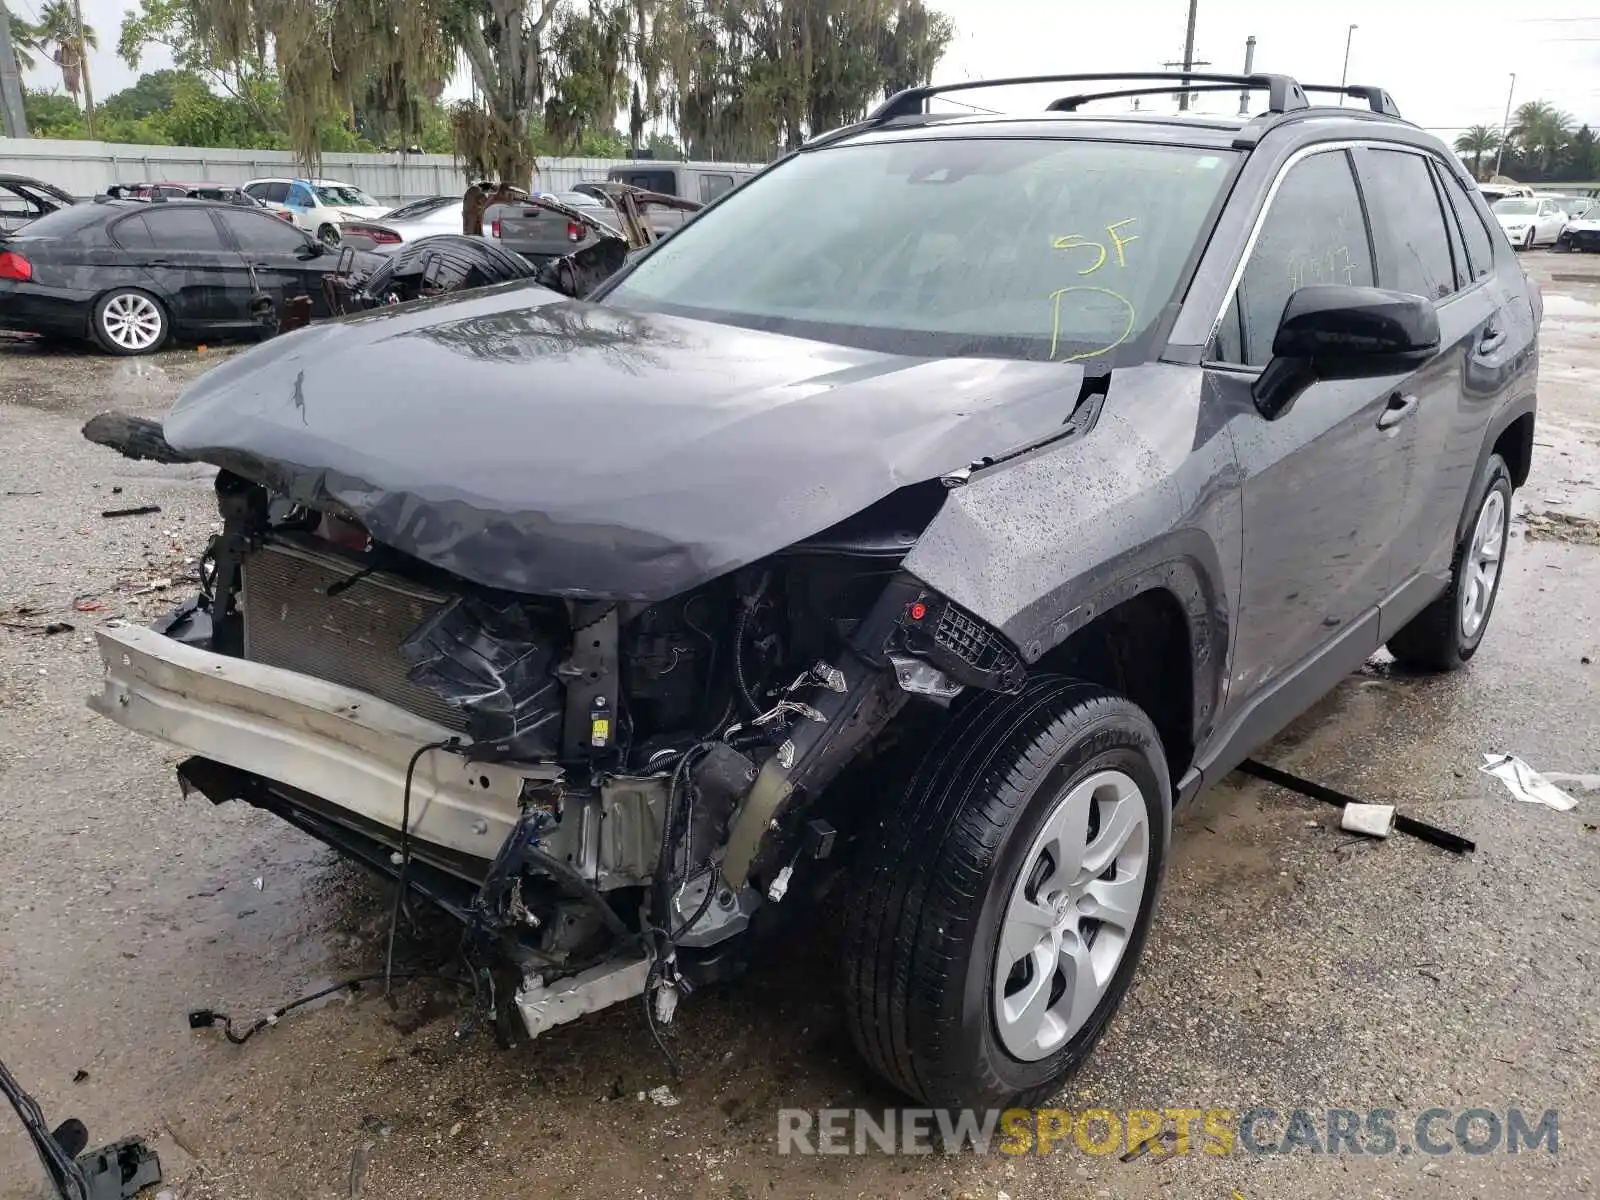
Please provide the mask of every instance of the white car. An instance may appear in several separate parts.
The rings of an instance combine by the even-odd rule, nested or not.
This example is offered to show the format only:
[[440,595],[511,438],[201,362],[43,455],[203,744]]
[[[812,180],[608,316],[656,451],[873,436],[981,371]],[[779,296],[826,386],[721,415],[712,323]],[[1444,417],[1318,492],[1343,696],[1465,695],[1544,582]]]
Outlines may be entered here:
[[274,211],[287,211],[296,225],[332,247],[341,244],[340,225],[346,221],[377,218],[391,210],[357,186],[330,179],[313,179],[270,178],[248,181],[242,190]]
[[391,253],[406,243],[438,234],[460,234],[463,230],[463,200],[461,196],[434,196],[409,202],[386,212],[377,218],[346,221],[340,228],[343,241],[349,245],[383,254]]
[[1548,199],[1511,197],[1494,202],[1491,209],[1512,245],[1520,249],[1531,249],[1540,244],[1555,244],[1568,220],[1567,215],[1555,201]]

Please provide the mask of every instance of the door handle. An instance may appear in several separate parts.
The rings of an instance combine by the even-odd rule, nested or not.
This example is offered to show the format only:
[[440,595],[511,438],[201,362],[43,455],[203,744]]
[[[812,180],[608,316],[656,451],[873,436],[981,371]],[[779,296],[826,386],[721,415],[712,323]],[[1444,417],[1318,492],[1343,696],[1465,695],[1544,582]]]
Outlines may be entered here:
[[170,260],[162,259],[147,259],[145,265],[157,267],[170,267],[174,265]]
[[1484,329],[1478,345],[1478,354],[1483,355],[1490,354],[1504,342],[1506,336],[1503,330],[1492,324]]
[[1377,427],[1381,430],[1392,428],[1413,414],[1419,406],[1419,398],[1415,395],[1396,392],[1391,395],[1386,408],[1377,421]]

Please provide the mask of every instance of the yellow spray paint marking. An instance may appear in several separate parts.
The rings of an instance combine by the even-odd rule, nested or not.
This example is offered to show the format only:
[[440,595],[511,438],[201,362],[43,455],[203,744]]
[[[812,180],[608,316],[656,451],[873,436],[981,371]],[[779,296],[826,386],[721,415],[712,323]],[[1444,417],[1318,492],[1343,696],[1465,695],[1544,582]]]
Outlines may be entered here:
[[1102,244],[1090,240],[1081,235],[1073,234],[1056,238],[1052,243],[1053,249],[1066,250],[1078,248],[1092,248],[1098,251],[1098,258],[1092,266],[1077,272],[1080,276],[1088,275],[1099,269],[1106,261],[1108,256],[1106,248]]
[[1052,333],[1049,359],[1055,361],[1059,335],[1059,317],[1062,298],[1073,293],[1095,293],[1108,296],[1120,303],[1126,309],[1127,317],[1124,329],[1114,341],[1103,347],[1073,355],[1061,361],[1068,363],[1099,356],[1109,352],[1122,344],[1131,336],[1137,319],[1134,305],[1123,295],[1110,289],[1085,285],[1079,285],[1060,289],[1050,294],[1052,305]]
[[[1105,245],[1079,234],[1071,234],[1053,238],[1052,249],[1069,250],[1081,248],[1092,248],[1098,252],[1098,257],[1092,265],[1076,273],[1081,276],[1092,274],[1106,264],[1110,255]],[[1137,234],[1122,236],[1116,231],[1138,220],[1134,217],[1128,217],[1104,226],[1114,248],[1117,267],[1126,267],[1125,246],[1139,238]]]
[[1137,218],[1129,217],[1105,226],[1115,246],[1118,267],[1125,267],[1124,248],[1130,242],[1138,239],[1138,235],[1132,234],[1124,238],[1119,236],[1116,231],[1123,226],[1133,223]]

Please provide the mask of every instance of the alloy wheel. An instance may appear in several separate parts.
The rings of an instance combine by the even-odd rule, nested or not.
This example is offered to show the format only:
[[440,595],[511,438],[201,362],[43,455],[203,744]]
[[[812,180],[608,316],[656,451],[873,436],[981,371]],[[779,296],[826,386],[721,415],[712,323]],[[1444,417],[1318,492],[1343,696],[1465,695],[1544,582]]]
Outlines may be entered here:
[[156,302],[142,293],[126,292],[112,297],[104,306],[101,317],[101,325],[106,338],[119,348],[131,352],[145,351],[154,347],[163,336],[164,318]]
[[1490,490],[1486,496],[1478,517],[1467,553],[1463,558],[1459,568],[1462,572],[1460,624],[1462,635],[1469,640],[1476,636],[1486,620],[1502,567],[1507,529],[1507,509],[1504,494],[1498,490]]
[[1002,918],[995,960],[993,1010],[997,1033],[1006,1050],[1020,1061],[1038,1061],[1058,1051],[1086,1025],[1106,993],[1139,920],[1150,863],[1150,824],[1145,799],[1135,781],[1122,771],[1101,771],[1080,781],[1058,798],[1044,819],[1027,854]]

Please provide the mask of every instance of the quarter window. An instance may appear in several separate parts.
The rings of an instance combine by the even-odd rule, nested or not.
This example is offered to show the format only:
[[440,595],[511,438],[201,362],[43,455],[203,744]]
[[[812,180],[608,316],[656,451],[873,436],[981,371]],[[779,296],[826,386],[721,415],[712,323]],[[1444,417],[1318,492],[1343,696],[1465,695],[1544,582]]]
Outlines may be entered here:
[[1438,300],[1448,297],[1455,289],[1454,275],[1444,220],[1424,156],[1399,150],[1363,150],[1359,156],[1360,171],[1371,216],[1381,286]]
[[1447,168],[1437,167],[1436,172],[1440,179],[1447,199],[1456,216],[1465,239],[1467,256],[1473,279],[1482,280],[1493,272],[1493,251],[1489,233],[1477,211],[1462,186]]
[[1262,367],[1269,361],[1274,337],[1289,297],[1302,286],[1321,284],[1373,285],[1373,263],[1361,202],[1346,154],[1340,150],[1314,154],[1291,167],[1280,184],[1213,347],[1213,357],[1219,361]]

